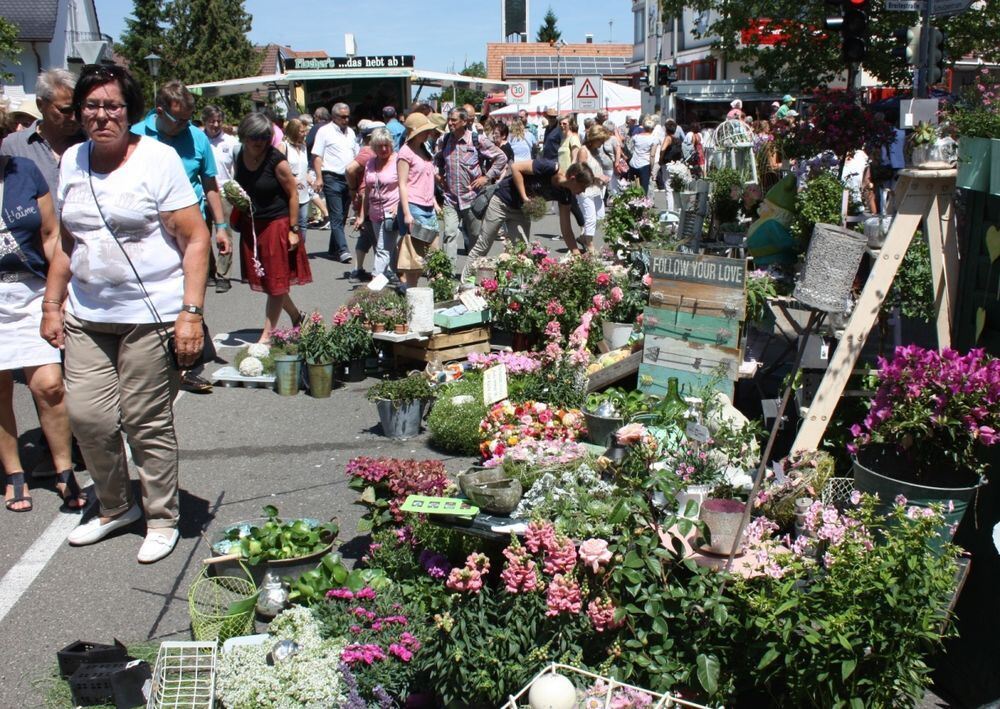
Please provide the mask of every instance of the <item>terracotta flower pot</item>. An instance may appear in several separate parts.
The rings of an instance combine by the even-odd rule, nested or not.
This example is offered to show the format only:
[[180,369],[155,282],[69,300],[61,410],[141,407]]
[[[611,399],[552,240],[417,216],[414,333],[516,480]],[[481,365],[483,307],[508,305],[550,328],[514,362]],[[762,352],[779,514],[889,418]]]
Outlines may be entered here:
[[383,323],[378,323],[373,325],[372,330],[375,333],[380,333],[385,332],[386,328]]
[[406,334],[409,329],[408,324],[404,323],[394,325],[394,332],[397,334]]

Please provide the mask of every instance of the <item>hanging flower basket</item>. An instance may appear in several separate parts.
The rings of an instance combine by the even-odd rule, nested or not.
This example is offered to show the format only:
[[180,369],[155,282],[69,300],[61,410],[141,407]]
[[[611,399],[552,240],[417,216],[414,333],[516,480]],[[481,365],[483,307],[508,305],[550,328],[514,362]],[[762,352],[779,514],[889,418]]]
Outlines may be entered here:
[[849,307],[851,290],[859,265],[867,247],[867,240],[863,235],[839,226],[827,224],[816,224],[794,292],[796,299],[813,308],[829,312],[844,313]]

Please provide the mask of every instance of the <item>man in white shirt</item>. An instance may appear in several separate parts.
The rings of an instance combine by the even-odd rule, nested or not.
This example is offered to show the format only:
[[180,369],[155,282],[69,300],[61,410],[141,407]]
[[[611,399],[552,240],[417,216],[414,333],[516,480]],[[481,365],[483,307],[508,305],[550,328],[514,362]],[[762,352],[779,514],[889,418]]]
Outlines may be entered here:
[[344,227],[350,210],[350,195],[346,177],[346,169],[360,150],[354,132],[349,126],[350,108],[346,103],[337,103],[331,109],[331,123],[323,126],[317,131],[312,151],[315,177],[314,188],[318,193],[321,189],[328,205],[331,233],[328,249],[328,256],[348,265],[353,260],[348,248]]
[[[209,140],[216,163],[216,179],[219,186],[224,219],[221,228],[225,228],[232,240],[232,235],[229,223],[232,207],[221,190],[222,185],[234,177],[235,159],[241,144],[236,137],[228,134],[223,130],[224,114],[220,108],[214,105],[204,107],[202,113],[203,129]],[[232,250],[224,254],[219,252],[214,255],[214,269],[215,287],[217,294],[230,291],[231,285],[228,277],[232,262]]]

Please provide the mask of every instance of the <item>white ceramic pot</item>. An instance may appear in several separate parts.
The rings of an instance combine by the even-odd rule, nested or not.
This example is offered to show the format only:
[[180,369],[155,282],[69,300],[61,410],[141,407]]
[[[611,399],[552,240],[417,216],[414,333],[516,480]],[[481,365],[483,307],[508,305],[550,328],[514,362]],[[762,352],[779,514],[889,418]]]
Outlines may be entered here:
[[610,349],[612,350],[621,348],[627,345],[632,335],[634,328],[634,323],[621,323],[605,321],[602,324],[604,339]]
[[[712,486],[707,484],[698,484],[694,485],[690,485],[682,491],[676,494],[678,515],[690,519],[698,519],[702,502],[706,499],[711,491]],[[696,506],[688,513],[688,501],[693,501]]]

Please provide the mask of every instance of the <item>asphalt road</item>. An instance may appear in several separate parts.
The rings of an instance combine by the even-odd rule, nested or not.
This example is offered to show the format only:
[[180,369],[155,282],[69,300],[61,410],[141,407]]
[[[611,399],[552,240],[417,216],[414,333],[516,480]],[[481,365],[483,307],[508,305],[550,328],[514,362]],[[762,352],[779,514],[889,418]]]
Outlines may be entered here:
[[[354,531],[362,509],[353,505],[354,493],[348,489],[344,466],[354,455],[441,458],[452,473],[462,471],[471,461],[445,457],[426,446],[426,435],[403,443],[381,437],[374,408],[363,396],[373,380],[338,388],[329,399],[314,399],[304,394],[281,398],[268,389],[217,388],[209,395],[182,393],[174,406],[181,452],[181,538],[172,555],[153,565],[140,565],[135,558],[146,528],[140,522],[93,546],[70,548],[64,540],[81,516],[59,511],[60,501],[49,479],[32,483],[34,510],[26,515],[0,510],[0,642],[7,660],[0,667],[0,708],[43,706],[44,695],[35,682],[54,666],[56,651],[77,639],[109,643],[115,637],[127,643],[191,638],[186,592],[210,553],[205,537],[229,523],[260,516],[263,504],[275,504],[284,517],[337,518],[341,529],[339,540],[345,557],[356,560],[364,551],[365,543]],[[231,291],[218,296],[210,287],[206,302],[207,321],[217,342],[255,341],[263,321],[264,296],[235,281]],[[311,230],[307,239],[314,282],[291,292],[296,303],[305,312],[317,308],[327,316],[347,299],[354,285],[345,278],[350,267],[323,258],[329,234]],[[14,402],[26,470],[36,461],[40,428],[24,382],[15,385]],[[534,235],[554,248],[561,247],[556,217],[550,215],[535,225]],[[238,349],[220,346],[219,358],[231,361]],[[85,514],[96,514],[95,504]]]

